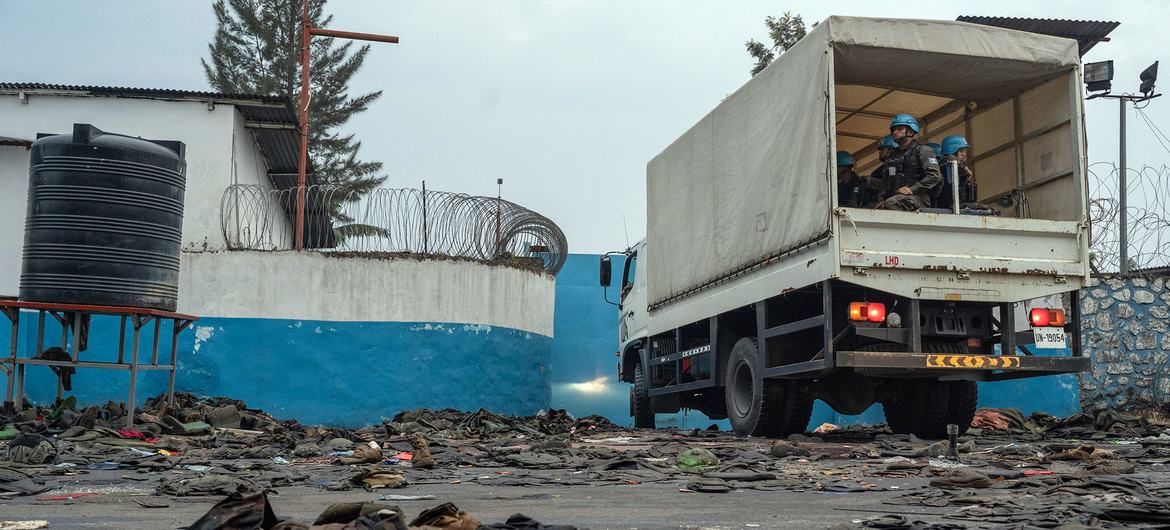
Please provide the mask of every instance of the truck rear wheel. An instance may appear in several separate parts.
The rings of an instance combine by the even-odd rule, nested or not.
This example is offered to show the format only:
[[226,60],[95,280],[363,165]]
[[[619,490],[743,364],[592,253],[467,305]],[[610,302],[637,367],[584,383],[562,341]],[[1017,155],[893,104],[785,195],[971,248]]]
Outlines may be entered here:
[[634,426],[637,428],[655,428],[655,415],[649,394],[649,386],[642,363],[638,362],[634,368],[634,383],[631,389],[631,413],[634,418]]
[[812,398],[810,393],[800,391],[796,384],[790,381],[766,380],[762,378],[763,363],[759,353],[757,339],[748,337],[741,339],[735,344],[729,356],[724,374],[725,399],[728,418],[735,433],[739,435],[773,436],[804,431],[811,415]]
[[964,434],[970,427],[977,408],[978,396],[978,387],[976,381],[947,381],[949,389],[948,416],[948,423],[958,425],[960,434]]
[[908,380],[894,396],[882,401],[883,409],[887,423],[893,433],[904,434],[911,434],[930,439],[946,438],[946,426],[950,421],[950,387],[946,383],[934,379]]

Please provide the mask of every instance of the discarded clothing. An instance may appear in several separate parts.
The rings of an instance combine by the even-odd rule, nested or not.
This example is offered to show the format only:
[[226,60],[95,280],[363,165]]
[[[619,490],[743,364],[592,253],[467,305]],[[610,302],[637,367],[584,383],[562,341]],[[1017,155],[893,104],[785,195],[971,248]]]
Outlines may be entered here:
[[929,483],[930,486],[941,488],[987,488],[993,484],[992,479],[982,472],[968,468],[960,468],[949,471],[942,475],[933,479]]
[[397,488],[404,487],[409,484],[406,479],[400,474],[391,471],[374,468],[370,468],[362,471],[349,480],[353,484],[363,486],[368,489],[391,488]]
[[189,530],[250,530],[269,529],[276,525],[278,521],[264,492],[256,492],[245,495],[237,492],[232,494],[212,507],[207,513],[186,529]]
[[706,468],[719,465],[719,459],[715,454],[708,450],[700,448],[690,448],[683,451],[677,456],[676,461],[679,469],[688,472],[698,472]]
[[53,463],[57,455],[57,449],[54,443],[48,438],[42,435],[34,433],[23,433],[8,442],[5,459],[11,462],[34,465]]
[[545,525],[540,522],[520,514],[511,515],[504,523],[499,523],[484,525],[480,526],[478,530],[576,530],[576,526],[558,525]]
[[47,490],[48,488],[42,479],[29,474],[14,468],[0,466],[0,492],[8,492],[15,493],[19,495],[35,495]]

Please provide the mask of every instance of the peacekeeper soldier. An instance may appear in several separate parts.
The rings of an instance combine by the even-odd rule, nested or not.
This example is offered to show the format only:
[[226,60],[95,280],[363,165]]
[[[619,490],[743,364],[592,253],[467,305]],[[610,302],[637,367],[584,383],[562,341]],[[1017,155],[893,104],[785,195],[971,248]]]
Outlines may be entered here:
[[876,204],[877,194],[879,190],[872,178],[860,176],[853,170],[854,160],[851,154],[845,151],[837,151],[836,156],[837,163],[838,197],[838,207],[871,208]]
[[877,151],[879,159],[881,163],[870,175],[870,181],[876,190],[875,197],[880,203],[882,192],[888,187],[885,181],[885,171],[884,164],[898,147],[891,135],[885,135],[879,142],[877,146]]
[[914,137],[921,131],[916,119],[908,114],[898,114],[891,121],[890,131],[897,148],[882,166],[887,191],[884,199],[877,205],[877,209],[887,209],[907,211],[917,211],[931,205],[931,196],[941,181],[941,175],[937,161],[931,148],[917,142]]
[[944,138],[941,145],[941,152],[944,158],[940,168],[943,176],[943,184],[939,186],[939,192],[937,196],[937,206],[943,208],[951,208],[953,199],[950,187],[956,180],[951,174],[951,162],[957,162],[960,205],[962,209],[973,210],[986,210],[998,215],[998,210],[989,206],[976,202],[978,197],[977,186],[971,170],[967,164],[970,144],[961,135],[952,135]]

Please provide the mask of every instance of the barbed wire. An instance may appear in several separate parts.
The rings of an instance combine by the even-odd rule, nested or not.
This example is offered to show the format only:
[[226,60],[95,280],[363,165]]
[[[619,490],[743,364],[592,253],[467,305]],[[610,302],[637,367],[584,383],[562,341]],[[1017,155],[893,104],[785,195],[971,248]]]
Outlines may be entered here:
[[[546,217],[514,203],[502,199],[430,190],[377,188],[363,195],[329,185],[306,187],[304,247],[326,252],[405,253],[464,257],[488,261],[530,259],[537,261],[545,271],[555,274],[564,266],[568,251],[567,240],[559,227]],[[231,185],[225,191],[221,200],[221,228],[227,248],[235,250],[289,250],[293,248],[296,189],[275,190],[256,185]]]
[[[1164,164],[1160,167],[1144,166],[1140,168],[1127,168],[1127,244],[1131,270],[1138,271],[1170,267],[1170,207],[1170,167]],[[1090,218],[1092,225],[1090,248],[1094,272],[1117,273],[1120,269],[1120,227],[1119,174],[1118,167],[1113,162],[1100,162],[1089,165]]]

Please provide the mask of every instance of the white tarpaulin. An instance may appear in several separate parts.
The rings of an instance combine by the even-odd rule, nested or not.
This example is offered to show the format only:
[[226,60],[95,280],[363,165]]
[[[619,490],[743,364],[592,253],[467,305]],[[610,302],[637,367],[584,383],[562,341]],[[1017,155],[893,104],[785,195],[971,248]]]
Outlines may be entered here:
[[754,78],[730,96],[647,165],[648,259],[654,270],[648,277],[652,308],[726,278],[734,276],[827,235],[831,227],[834,110],[829,99],[836,83],[885,87],[972,101],[988,101],[1033,87],[1080,64],[1076,41],[960,22],[830,17]]

